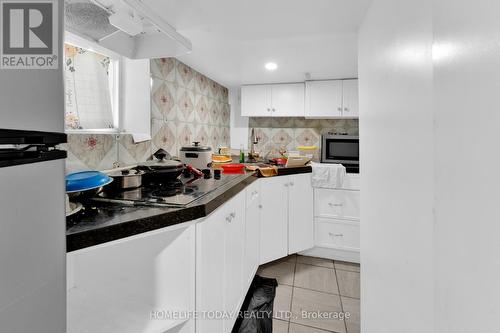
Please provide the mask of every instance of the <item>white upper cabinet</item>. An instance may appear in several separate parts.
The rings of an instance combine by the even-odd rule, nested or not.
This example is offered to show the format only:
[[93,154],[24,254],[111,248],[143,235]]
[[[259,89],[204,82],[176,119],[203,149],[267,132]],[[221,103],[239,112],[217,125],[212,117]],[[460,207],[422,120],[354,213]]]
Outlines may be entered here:
[[243,86],[241,92],[241,111],[243,116],[248,116],[263,117],[272,115],[271,102],[271,87],[268,85],[251,85],[249,86]]
[[279,84],[271,86],[272,94],[272,116],[279,117],[304,117],[304,102],[305,88],[303,83],[297,83],[295,84]]
[[241,104],[242,116],[263,117],[295,117],[304,116],[304,98],[305,91],[303,83],[294,83],[290,84],[255,85],[242,86],[241,95]]
[[343,117],[359,117],[359,102],[358,83],[358,79],[351,79],[347,80],[343,80],[343,107],[342,111],[343,113]]
[[306,82],[305,118],[355,118],[359,117],[358,100],[358,79],[349,79],[347,80],[336,80],[310,81]]
[[306,99],[305,116],[308,117],[321,118],[342,117],[342,80],[327,80],[325,81],[310,81],[306,82]]

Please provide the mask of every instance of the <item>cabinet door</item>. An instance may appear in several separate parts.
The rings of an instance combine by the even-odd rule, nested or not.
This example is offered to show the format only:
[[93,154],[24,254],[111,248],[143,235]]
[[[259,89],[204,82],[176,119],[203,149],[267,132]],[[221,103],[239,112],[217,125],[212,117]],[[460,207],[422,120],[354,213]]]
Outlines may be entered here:
[[261,117],[272,116],[271,103],[271,89],[269,85],[250,85],[248,86],[242,86],[241,91],[241,112],[242,116],[256,116]]
[[262,204],[261,215],[261,232],[260,263],[262,264],[284,257],[288,254],[288,197],[287,193],[288,187],[284,186],[290,181],[290,176],[281,176],[268,178],[261,180],[261,200]]
[[311,183],[311,174],[299,174],[291,177],[289,189],[289,204],[288,235],[289,239],[288,246],[288,253],[290,254],[312,248],[314,243],[313,236],[313,189]]
[[243,276],[245,280],[244,288],[247,288],[250,284],[259,265],[260,259],[260,242],[261,204],[260,181],[257,181],[247,188],[247,200],[245,226],[245,250],[244,271]]
[[[234,312],[239,310],[239,306],[245,294],[243,291],[243,273],[245,218],[245,191],[241,192],[228,203],[229,213],[225,219],[224,242],[224,296],[224,310],[228,312]],[[230,333],[236,318],[228,318],[225,322],[224,332]]]
[[[222,206],[203,221],[197,224],[196,270],[196,307],[197,311],[224,311],[224,296],[226,289],[224,278],[224,257],[225,253],[224,232],[227,223],[226,218],[229,213],[226,206]],[[196,332],[224,332],[224,320],[198,318],[196,321]]]
[[323,118],[342,117],[342,80],[327,80],[325,81],[310,81],[306,82],[306,96],[305,117],[316,118]]
[[359,117],[359,107],[358,84],[358,79],[352,79],[350,80],[343,80],[343,117],[355,117],[353,118]]
[[297,83],[295,84],[280,84],[272,85],[272,115],[278,117],[304,117],[304,99],[305,89],[303,83]]

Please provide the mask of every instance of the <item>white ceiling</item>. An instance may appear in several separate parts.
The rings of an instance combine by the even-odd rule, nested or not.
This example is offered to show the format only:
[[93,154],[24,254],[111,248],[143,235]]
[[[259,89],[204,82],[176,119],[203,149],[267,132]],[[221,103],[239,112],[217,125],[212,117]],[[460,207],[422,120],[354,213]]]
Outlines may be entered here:
[[[182,61],[204,74],[224,85],[232,87],[248,83],[262,83],[303,81],[306,73],[311,73],[313,79],[357,77],[357,31],[371,0],[143,0],[152,8],[193,43],[193,50],[191,54],[177,57]],[[270,61],[276,62],[279,67],[275,72],[269,72],[264,69],[264,64]]]

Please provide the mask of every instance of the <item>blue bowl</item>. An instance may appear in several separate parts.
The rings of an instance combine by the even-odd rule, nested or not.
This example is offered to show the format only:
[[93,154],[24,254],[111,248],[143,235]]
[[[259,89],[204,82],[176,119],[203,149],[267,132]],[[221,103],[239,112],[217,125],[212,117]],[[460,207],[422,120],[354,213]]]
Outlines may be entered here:
[[97,171],[82,171],[80,172],[76,172],[66,175],[66,192],[69,193],[84,191],[93,189],[104,186],[112,182],[112,178],[105,174],[101,172]]

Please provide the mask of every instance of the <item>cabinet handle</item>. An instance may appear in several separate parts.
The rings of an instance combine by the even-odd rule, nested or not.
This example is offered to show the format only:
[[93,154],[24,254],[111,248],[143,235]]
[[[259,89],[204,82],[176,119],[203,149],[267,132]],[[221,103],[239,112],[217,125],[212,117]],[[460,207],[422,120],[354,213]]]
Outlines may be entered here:
[[231,218],[232,217],[228,216],[227,215],[226,220],[229,224],[231,222]]
[[276,111],[275,108],[272,108],[272,112],[275,112]]
[[267,108],[267,111],[270,112],[272,110],[269,108]]
[[258,206],[259,209],[262,209],[263,207],[262,203],[261,205],[260,203]]
[[329,206],[334,207],[341,207],[344,205],[341,203],[329,203],[328,202]]
[[338,111],[342,111],[342,107],[338,107],[337,111],[338,109]]
[[346,107],[345,106],[344,111],[348,112],[350,110]]
[[294,182],[290,182],[290,186],[294,186]]
[[285,187],[289,187],[289,183],[285,183],[284,185]]
[[233,212],[230,214],[231,219],[235,218],[236,214],[237,213]]
[[343,234],[342,233],[338,234],[336,234],[329,232],[329,235],[332,237],[343,237]]

